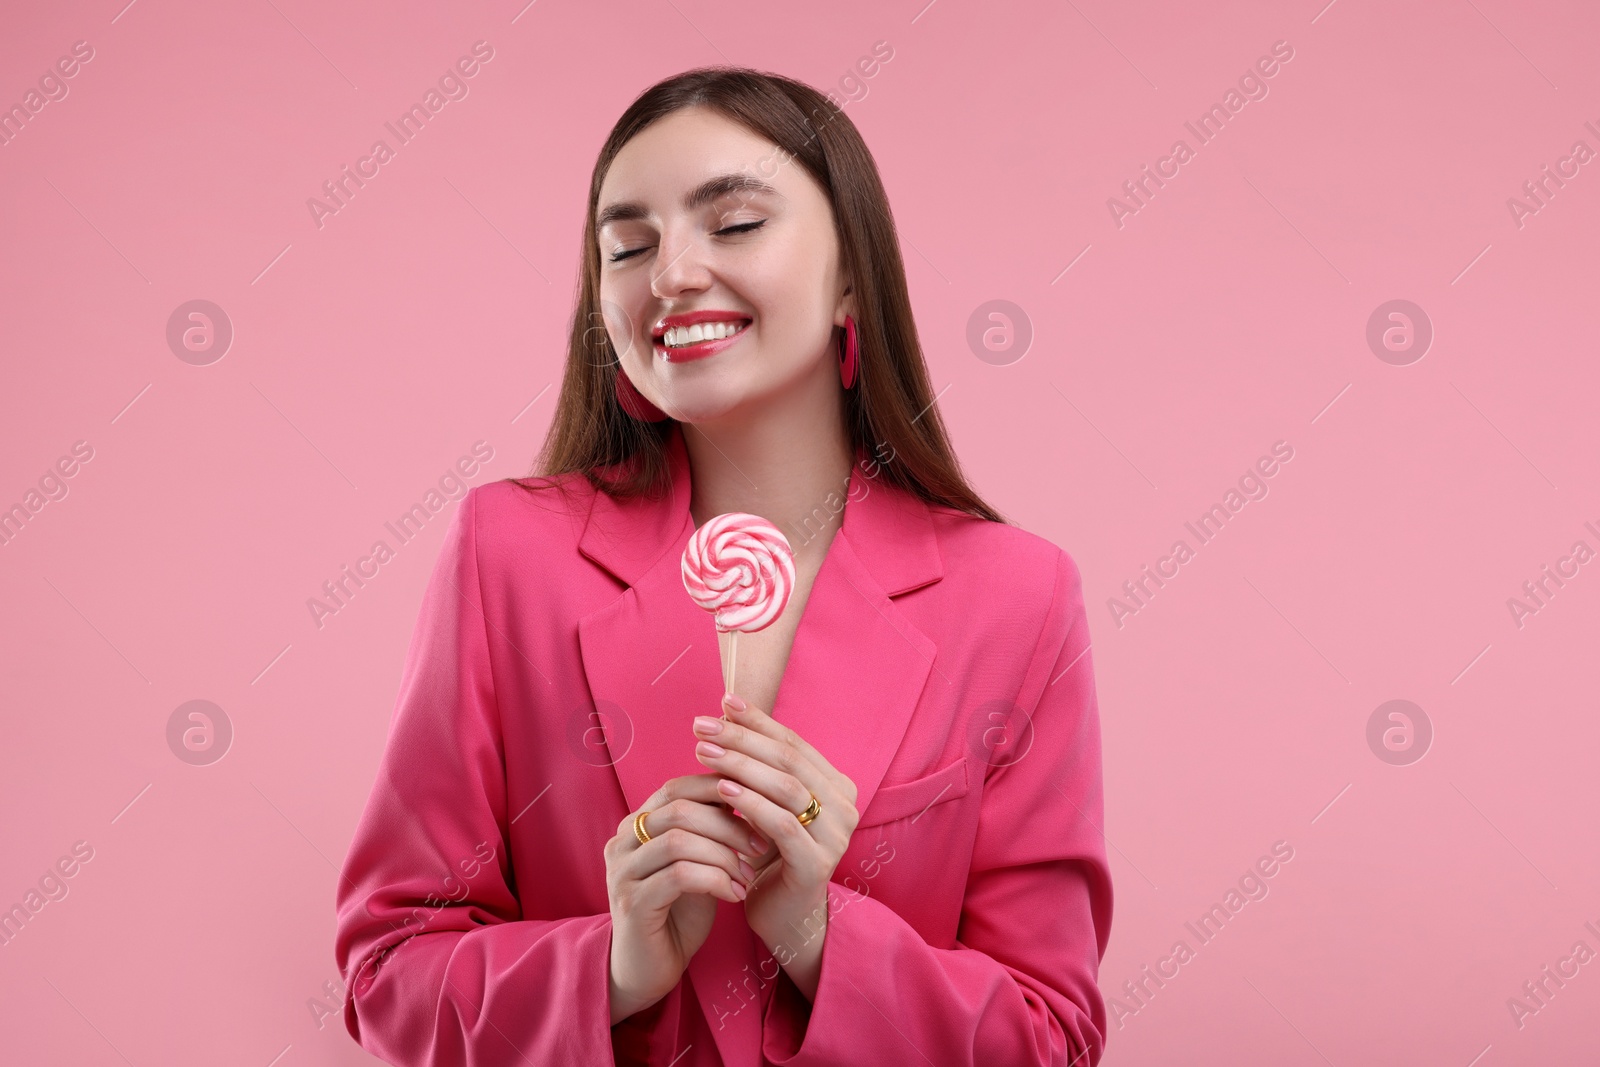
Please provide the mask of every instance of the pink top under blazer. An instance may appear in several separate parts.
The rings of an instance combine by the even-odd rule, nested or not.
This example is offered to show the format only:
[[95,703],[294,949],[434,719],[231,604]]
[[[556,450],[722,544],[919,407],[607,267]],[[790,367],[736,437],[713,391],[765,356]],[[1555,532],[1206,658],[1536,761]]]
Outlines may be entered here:
[[742,904],[719,903],[714,929],[670,995],[612,1029],[609,1019],[610,918],[603,845],[667,778],[708,772],[694,757],[693,715],[720,714],[722,674],[712,618],[686,595],[679,562],[692,530],[689,462],[679,426],[668,429],[672,491],[654,499],[614,500],[574,475],[572,499],[502,481],[472,488],[455,512],[421,606],[377,778],[344,864],[337,894],[336,959],[349,989],[343,1021],[361,1046],[392,1064],[491,1067],[644,1063],[690,1067],[780,1065],[1095,1065],[1103,1053],[1107,1015],[1096,981],[1113,911],[1103,833],[1101,741],[1080,572],[1066,552],[1035,534],[923,502],[855,464],[846,496],[821,505],[845,513],[806,603],[772,714],[810,742],[857,786],[860,822],[830,884],[818,993],[810,1006],[745,922]]

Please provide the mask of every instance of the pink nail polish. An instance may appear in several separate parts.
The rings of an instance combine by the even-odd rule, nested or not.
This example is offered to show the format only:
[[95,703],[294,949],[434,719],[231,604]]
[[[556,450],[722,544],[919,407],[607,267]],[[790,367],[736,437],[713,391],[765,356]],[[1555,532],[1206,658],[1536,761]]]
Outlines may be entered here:
[[749,839],[749,844],[751,851],[758,855],[762,855],[767,851],[769,846],[767,842],[753,834]]
[[732,882],[732,890],[737,899],[741,901],[745,900],[747,895],[747,889],[736,881]]
[[735,796],[740,795],[743,791],[743,787],[736,782],[725,779],[718,783],[718,788],[724,795],[731,796]]
[[723,719],[706,716],[696,716],[693,723],[694,729],[698,732],[706,734],[717,734],[723,729]]
[[724,703],[737,712],[742,712],[747,710],[747,705],[745,701],[736,695],[730,693],[724,695]]
[[708,757],[716,757],[724,755],[726,751],[720,746],[708,741],[700,741],[697,746],[697,752]]

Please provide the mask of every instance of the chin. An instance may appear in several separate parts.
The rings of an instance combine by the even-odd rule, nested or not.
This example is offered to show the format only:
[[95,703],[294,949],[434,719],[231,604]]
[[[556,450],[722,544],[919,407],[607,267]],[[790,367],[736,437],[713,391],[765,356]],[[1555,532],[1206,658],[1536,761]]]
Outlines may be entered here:
[[766,396],[754,396],[743,390],[710,387],[678,390],[678,394],[669,398],[670,412],[679,422],[696,423],[707,423],[738,415],[742,411],[753,410]]
[[670,414],[680,422],[694,424],[714,422],[738,410],[739,404],[712,400],[708,398],[700,398],[674,405]]

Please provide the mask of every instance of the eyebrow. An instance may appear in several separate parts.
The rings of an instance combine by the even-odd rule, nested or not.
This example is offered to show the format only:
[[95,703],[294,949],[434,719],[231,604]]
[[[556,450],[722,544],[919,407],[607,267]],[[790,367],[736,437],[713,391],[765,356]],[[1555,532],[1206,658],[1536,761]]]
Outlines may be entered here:
[[[737,193],[774,196],[782,199],[782,194],[770,184],[748,174],[729,173],[713,177],[693,189],[683,200],[684,209],[691,211],[730,194]],[[598,231],[613,222],[645,219],[649,214],[648,209],[639,201],[624,201],[611,204],[598,213],[595,227]]]

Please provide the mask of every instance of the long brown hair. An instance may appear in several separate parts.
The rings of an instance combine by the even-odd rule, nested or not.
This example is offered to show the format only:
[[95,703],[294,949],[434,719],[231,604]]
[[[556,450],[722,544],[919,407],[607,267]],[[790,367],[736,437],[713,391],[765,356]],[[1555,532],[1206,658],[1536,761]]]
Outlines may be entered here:
[[583,237],[581,279],[557,409],[535,465],[536,478],[518,482],[531,489],[568,485],[563,475],[582,473],[593,487],[617,497],[659,493],[668,477],[665,443],[671,420],[648,424],[625,413],[616,398],[616,376],[623,372],[604,325],[600,301],[600,262],[595,221],[602,182],[619,151],[646,127],[680,108],[707,107],[763,137],[799,163],[822,188],[831,204],[843,266],[856,292],[859,355],[856,385],[844,393],[852,451],[873,457],[879,476],[927,501],[995,522],[1007,521],[968,486],[953,453],[934,400],[910,304],[903,262],[889,205],[876,165],[855,125],[832,100],[806,84],[780,75],[743,68],[715,66],[694,69],[662,81],[643,92],[619,118],[600,152],[593,171]]

